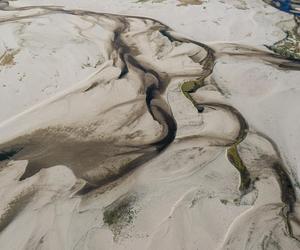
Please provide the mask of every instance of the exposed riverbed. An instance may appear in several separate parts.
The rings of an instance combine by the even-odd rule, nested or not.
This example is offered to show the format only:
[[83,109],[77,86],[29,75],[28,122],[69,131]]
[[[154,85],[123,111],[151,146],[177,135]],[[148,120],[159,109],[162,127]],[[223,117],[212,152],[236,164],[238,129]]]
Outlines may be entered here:
[[[0,245],[5,249],[96,249],[100,245],[102,249],[197,249],[204,244],[209,249],[300,249],[299,207],[297,195],[298,178],[293,168],[289,166],[275,140],[259,129],[230,99],[226,85],[219,77],[219,64],[227,60],[258,63],[269,66],[274,72],[291,72],[299,75],[300,65],[297,59],[267,49],[238,43],[218,42],[212,44],[196,41],[178,33],[161,22],[150,18],[48,6],[11,7],[2,5],[4,14],[0,21],[2,30],[14,37],[14,44],[9,39],[4,41],[13,45],[9,50],[5,49],[0,59],[4,79],[11,79],[15,68],[22,69],[22,58],[39,58],[44,51],[51,53],[41,60],[60,58],[59,44],[68,39],[70,47],[77,59],[73,62],[63,61],[67,65],[77,64],[82,57],[75,54],[76,46],[81,46],[81,53],[89,53],[88,61],[75,66],[84,70],[80,81],[9,117],[0,123],[0,177],[3,202],[0,208]],[[24,224],[29,228],[24,231]]]

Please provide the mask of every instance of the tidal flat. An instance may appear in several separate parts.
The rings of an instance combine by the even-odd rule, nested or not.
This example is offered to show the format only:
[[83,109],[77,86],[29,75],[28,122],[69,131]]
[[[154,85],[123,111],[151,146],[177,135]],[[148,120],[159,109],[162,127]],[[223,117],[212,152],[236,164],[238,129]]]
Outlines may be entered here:
[[123,1],[109,0],[85,2],[22,0],[16,1],[0,2],[0,35],[0,70],[0,105],[5,108],[0,109],[0,249],[50,249],[104,249],[179,249],[225,249],[300,249],[299,162],[299,127],[300,63],[298,56],[299,19],[280,11],[261,0],[243,1],[233,0],[227,1]]

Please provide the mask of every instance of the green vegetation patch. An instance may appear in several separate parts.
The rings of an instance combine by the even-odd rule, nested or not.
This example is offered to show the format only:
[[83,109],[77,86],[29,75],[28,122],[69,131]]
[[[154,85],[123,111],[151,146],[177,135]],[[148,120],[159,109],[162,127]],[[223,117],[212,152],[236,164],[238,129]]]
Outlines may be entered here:
[[195,80],[191,80],[193,81],[188,81],[184,83],[183,83],[181,88],[183,92],[187,92],[189,93],[194,92],[199,88],[198,86],[198,82]]
[[251,182],[250,174],[239,155],[236,144],[235,144],[227,150],[227,156],[229,160],[239,172],[240,174],[241,179],[240,188],[239,186],[240,191],[244,193],[249,189]]
[[106,225],[108,225],[111,230],[114,234],[114,239],[115,239],[119,236],[123,229],[125,227],[129,226],[133,221],[136,216],[137,211],[134,207],[134,203],[136,202],[137,197],[133,195],[129,196],[122,197],[107,207],[105,209],[103,213],[103,220]]
[[19,52],[21,50],[8,50],[1,56],[0,57],[0,66],[10,66],[15,65],[15,60],[14,62],[15,57]]
[[287,34],[286,38],[281,41],[280,41],[269,47],[269,49],[270,49],[281,56],[287,58],[287,59],[300,60],[300,34],[298,34],[298,27],[295,27],[292,31],[288,31]]
[[197,79],[195,80],[188,81],[184,82],[181,86],[181,89],[183,93],[194,105],[196,104],[194,100],[192,98],[190,94],[196,92],[196,90],[204,85],[201,80]]

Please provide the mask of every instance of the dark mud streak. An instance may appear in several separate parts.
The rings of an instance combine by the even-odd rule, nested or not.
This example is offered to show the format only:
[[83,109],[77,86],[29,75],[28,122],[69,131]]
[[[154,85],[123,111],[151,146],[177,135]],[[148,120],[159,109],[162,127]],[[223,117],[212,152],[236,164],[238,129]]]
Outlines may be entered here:
[[[241,58],[255,58],[256,60],[260,60],[272,66],[282,70],[300,70],[300,61],[296,59],[288,58],[283,57],[277,54],[258,49],[254,48],[250,46],[237,44],[233,43],[222,44],[223,49],[229,49],[229,51],[223,51],[219,49],[215,53],[218,58],[219,58],[223,56],[233,56]],[[265,45],[266,49],[270,46]]]
[[95,184],[87,183],[85,185],[82,189],[77,192],[77,194],[82,195],[84,195],[100,187],[103,187],[112,183],[120,178],[125,176],[135,169],[153,158],[158,155],[159,151],[155,150],[152,150],[151,152],[143,154],[143,155],[133,160],[125,166],[123,167],[115,174],[108,175],[104,178],[103,178]]
[[[255,131],[254,133],[268,141],[272,146],[276,153],[278,160],[271,166],[274,171],[276,177],[280,186],[281,194],[281,199],[283,203],[287,206],[282,211],[281,215],[285,220],[288,230],[289,236],[299,242],[299,239],[294,236],[293,233],[292,227],[291,227],[289,218],[293,215],[294,211],[294,207],[296,200],[296,196],[294,187],[290,177],[284,164],[279,150],[277,145],[271,138],[264,134],[260,132]],[[235,144],[236,146],[243,141],[246,137],[249,131],[249,127],[245,119],[239,111],[226,104],[227,110],[235,114],[239,121],[241,126],[239,135]],[[295,64],[292,64],[292,70],[300,70],[300,67],[297,66],[298,62],[297,61],[296,65],[297,67],[293,67]],[[278,58],[277,54],[274,58]],[[271,54],[266,54],[269,56]],[[223,106],[223,104],[220,105]]]
[[[246,57],[257,57],[273,66],[277,66],[279,69],[296,70],[300,70],[300,61],[294,60],[284,59],[278,55],[259,50],[246,46],[244,47],[240,45],[233,45],[237,48],[246,49],[242,52],[217,52],[210,49],[200,43],[194,43],[206,48],[209,53],[207,57],[211,59],[206,61],[206,74],[196,80],[199,81],[198,87],[194,88],[190,93],[195,93],[199,87],[205,86],[204,80],[212,73],[215,62],[215,57],[218,58],[224,55]],[[289,219],[294,211],[294,206],[296,199],[295,191],[291,180],[281,159],[277,145],[271,139],[266,136],[262,136],[272,144],[280,160],[272,165],[272,167],[276,174],[281,190],[281,196],[282,202],[286,204],[286,212],[284,209],[282,215],[286,223],[290,237],[298,241],[299,241],[293,234]],[[229,105],[217,103],[196,103],[193,99],[192,101],[195,107],[199,112],[203,112],[203,107],[212,107],[224,109],[234,115],[238,119],[240,126],[240,130],[235,142],[230,146],[237,146],[246,138],[249,131],[249,126],[246,120],[238,110]],[[247,169],[244,173],[239,173],[250,179],[250,175]],[[169,34],[165,30],[162,34]],[[215,84],[219,90],[219,87],[214,81],[214,86]],[[170,41],[173,37],[169,37]],[[191,41],[187,40],[183,39],[183,41]],[[249,186],[250,182],[248,182]]]
[[[255,49],[248,46],[243,46],[236,44],[231,44],[231,46],[245,50],[242,52],[226,52],[220,53],[216,52],[208,46],[202,43],[185,38],[178,38],[171,35],[172,29],[161,22],[154,19],[129,15],[121,15],[106,13],[100,13],[91,11],[75,10],[68,10],[55,6],[27,6],[29,7],[11,8],[6,8],[5,11],[18,11],[36,9],[46,10],[46,13],[40,13],[23,17],[15,17],[10,19],[0,20],[0,22],[4,22],[57,13],[63,13],[73,15],[93,15],[97,16],[102,15],[107,17],[111,17],[118,20],[121,25],[115,32],[114,47],[119,50],[121,59],[124,64],[123,70],[119,77],[120,78],[124,77],[128,72],[127,62],[133,66],[141,70],[145,73],[150,73],[159,82],[152,85],[146,89],[146,101],[148,109],[154,119],[156,119],[151,107],[151,102],[153,96],[163,92],[168,84],[168,79],[162,79],[161,75],[151,69],[147,69],[134,59],[134,57],[130,55],[130,48],[124,44],[121,38],[121,32],[128,28],[128,24],[124,18],[135,18],[144,20],[149,20],[161,25],[160,33],[165,36],[171,41],[175,41],[192,43],[205,48],[208,54],[206,58],[201,63],[203,63],[204,73],[196,80],[204,81],[212,72],[215,61],[215,55],[220,56],[223,54],[235,56],[260,57],[269,62],[278,66],[277,67],[300,70],[300,63],[288,60],[284,60],[278,55]],[[237,117],[241,125],[241,129],[237,141],[242,141],[245,137],[247,133],[248,127],[247,123],[241,114],[234,108],[228,105],[213,103],[203,104],[198,105],[197,109],[201,109],[200,105],[204,106],[204,105],[221,108],[221,106],[226,109]],[[170,123],[170,116],[168,116],[169,123],[172,127],[172,135],[168,134],[166,139],[161,140],[170,143],[172,137],[175,137],[176,131],[176,123],[173,117]],[[165,115],[169,112],[165,112]]]
[[[245,57],[249,58],[254,57],[255,59],[259,59],[270,65],[282,70],[293,70],[300,71],[300,61],[295,59],[288,58],[284,58],[280,55],[256,49],[246,45],[232,44],[224,44],[223,48],[230,48],[232,51],[217,51],[216,54],[217,57],[221,57],[225,55],[230,56]],[[279,159],[279,161],[273,165],[273,170],[275,171],[279,184],[281,188],[281,193],[282,201],[286,204],[288,209],[291,214],[294,210],[294,204],[296,201],[296,197],[294,188],[291,180],[283,163],[279,150],[277,146],[273,140],[267,136],[259,132],[255,131],[255,133],[264,138],[271,143]],[[235,114],[237,114],[239,118],[240,122],[246,121],[239,112]],[[246,137],[248,132],[248,128],[246,128],[244,135],[239,142],[240,142]]]
[[296,196],[294,186],[287,169],[283,162],[283,160],[277,145],[276,144],[270,137],[260,132],[254,132],[269,142],[272,146],[276,153],[276,155],[278,159],[272,166],[272,168],[275,172],[279,183],[281,188],[281,197],[282,201],[288,205],[288,208],[291,213],[294,212],[294,205],[296,201]]
[[240,128],[239,133],[236,139],[235,138],[236,143],[238,143],[244,140],[246,137],[249,130],[249,126],[247,122],[240,112],[235,108],[234,107],[227,104],[219,103],[207,102],[201,103],[201,105],[208,107],[213,107],[221,109],[223,109],[228,112],[232,114],[236,117],[239,122]]
[[[57,13],[62,13],[74,15],[102,15],[114,18],[119,25],[114,32],[113,47],[118,53],[123,65],[119,79],[124,78],[129,71],[128,68],[129,63],[133,67],[139,69],[146,75],[152,75],[154,80],[153,83],[145,82],[145,92],[146,96],[145,101],[148,109],[154,120],[158,121],[163,127],[163,133],[161,139],[148,145],[135,146],[135,152],[142,155],[123,166],[117,171],[113,172],[96,182],[91,183],[87,180],[87,185],[78,193],[84,194],[94,189],[108,184],[131,172],[132,170],[155,157],[167,147],[174,139],[176,135],[177,127],[175,119],[174,119],[169,106],[164,100],[161,95],[165,90],[169,82],[169,77],[152,69],[143,67],[131,54],[133,53],[130,47],[125,44],[122,40],[122,33],[130,27],[124,16],[105,14],[87,11],[71,11],[54,8],[42,7],[49,12],[22,17],[18,17],[6,20],[11,21]],[[31,134],[24,138],[20,138],[8,143],[12,148],[15,141],[22,141],[24,150],[10,155],[3,155],[3,161],[8,158],[15,159],[30,159],[25,172],[19,180],[23,180],[35,174],[42,168],[50,167],[51,165],[62,164],[69,166],[80,156],[84,158],[90,157],[95,163],[101,159],[101,156],[93,158],[92,154],[97,154],[97,150],[103,151],[103,147],[110,142],[83,142],[77,141],[69,142],[64,140],[62,145],[57,144],[59,142],[55,140],[51,142],[51,137],[60,137],[56,134],[51,135],[51,132],[44,131],[40,139],[31,140]],[[113,147],[110,148],[115,153],[109,157],[124,155],[129,153],[126,146],[119,152]],[[72,167],[76,177],[82,177],[78,170],[78,166]],[[83,148],[94,148],[93,152],[85,153]],[[84,91],[89,91],[97,86],[96,82]],[[46,142],[56,144],[58,147],[45,146]],[[18,8],[14,10],[26,10],[32,8]],[[102,152],[104,158],[110,152]],[[6,148],[6,144],[1,146]],[[76,144],[76,148],[71,147]],[[5,21],[1,20],[2,24]],[[155,99],[155,104],[152,103]]]

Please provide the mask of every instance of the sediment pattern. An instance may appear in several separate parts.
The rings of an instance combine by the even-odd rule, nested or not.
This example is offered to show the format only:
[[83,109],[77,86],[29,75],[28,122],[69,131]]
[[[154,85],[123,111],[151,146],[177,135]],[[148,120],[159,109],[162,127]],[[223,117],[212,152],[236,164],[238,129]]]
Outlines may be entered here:
[[[0,65],[12,67],[26,46],[26,32],[33,31],[46,20],[51,24],[57,19],[66,21],[67,25],[76,27],[76,43],[92,42],[98,45],[101,59],[94,64],[95,70],[86,80],[11,118],[0,124],[1,141],[0,148],[0,184],[3,200],[0,210],[0,244],[7,249],[94,249],[105,239],[109,239],[103,249],[117,248],[119,239],[130,238],[130,227],[137,227],[137,232],[144,231],[139,236],[149,249],[170,249],[171,239],[182,230],[196,231],[183,241],[178,237],[178,247],[185,249],[196,249],[205,238],[209,249],[299,249],[300,245],[297,233],[299,226],[294,181],[273,140],[252,128],[241,113],[227,102],[219,85],[212,77],[215,63],[224,56],[256,59],[282,70],[300,70],[300,64],[270,52],[236,44],[217,44],[210,46],[185,38],[162,23],[148,18],[116,15],[79,10],[68,10],[56,7],[33,7],[11,8],[4,4],[7,15],[0,19],[0,26],[13,25],[23,32],[18,49],[6,51],[0,58]],[[170,195],[165,200],[166,204],[172,203],[172,209],[167,212],[163,211],[158,223],[143,218],[152,208],[163,192]],[[205,215],[211,209],[222,209],[229,214],[220,228],[209,229],[209,222]],[[9,241],[11,235],[17,232],[20,225],[25,223],[34,218],[28,225],[30,229],[14,242]],[[178,199],[172,196],[173,185],[181,185]],[[274,197],[268,197],[268,190],[273,188]],[[141,243],[129,246],[137,250]],[[139,177],[134,177],[139,170],[144,168]],[[197,218],[188,223],[186,218]],[[101,38],[95,35],[101,30]],[[44,219],[52,221],[45,225]],[[164,184],[164,188],[155,187]]]

